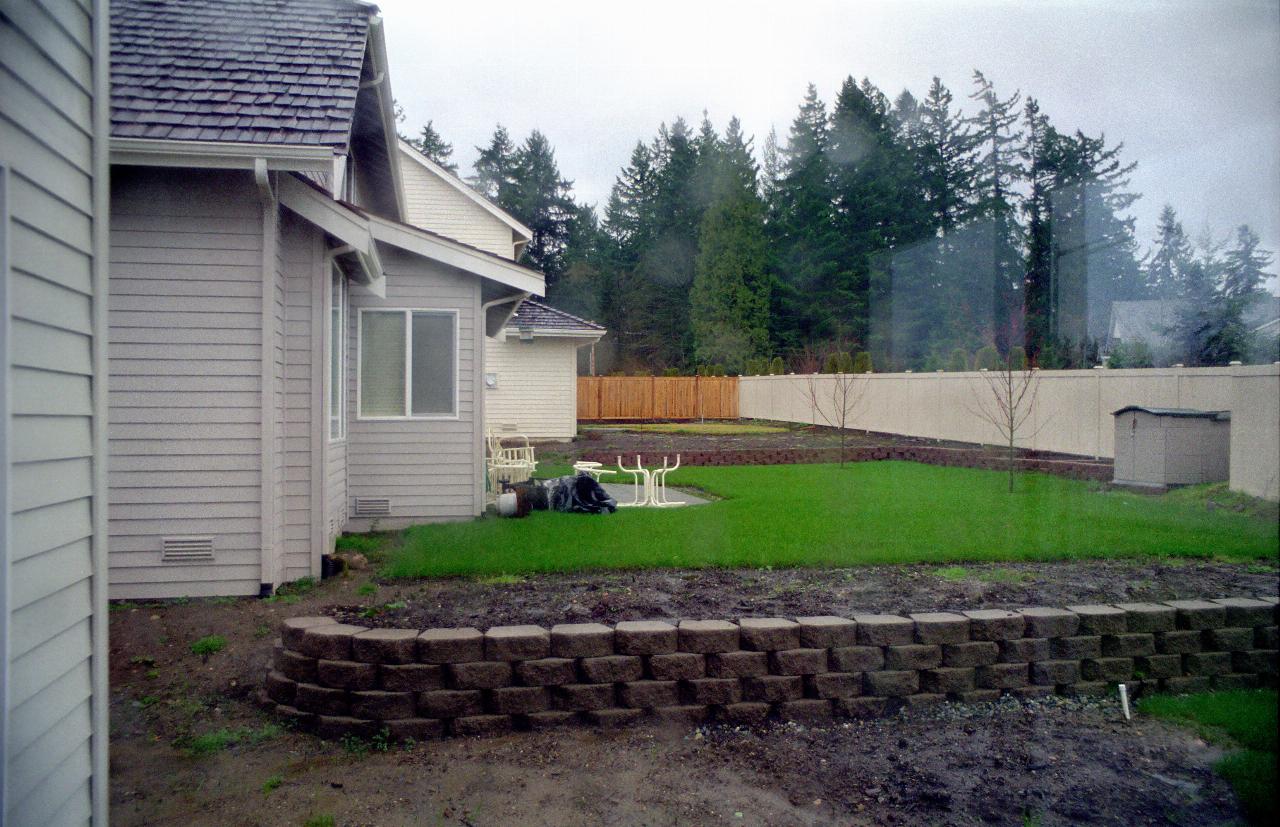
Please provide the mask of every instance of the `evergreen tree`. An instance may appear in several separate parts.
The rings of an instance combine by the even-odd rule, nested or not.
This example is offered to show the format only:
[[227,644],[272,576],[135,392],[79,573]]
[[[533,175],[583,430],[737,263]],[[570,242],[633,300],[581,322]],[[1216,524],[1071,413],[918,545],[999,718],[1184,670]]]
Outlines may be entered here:
[[[694,278],[690,294],[694,357],[697,362],[723,363],[730,372],[739,372],[747,359],[768,351],[768,320],[770,293],[768,243],[765,232],[765,207],[758,194],[757,169],[750,150],[750,140],[743,137],[737,118],[731,119],[724,138],[713,151],[704,150],[701,154],[702,174],[715,176],[710,186],[711,205],[705,213],[700,230]],[[703,129],[703,140],[715,132]]]
[[552,288],[565,269],[565,249],[577,211],[572,195],[572,182],[561,177],[550,142],[540,131],[534,130],[515,153],[511,169],[512,182],[505,200],[500,198],[499,204],[530,229],[534,235],[525,248],[521,261],[545,274],[548,288]]
[[989,225],[991,296],[991,327],[997,347],[1005,350],[1011,345],[1006,334],[1013,328],[1012,317],[1020,305],[1023,276],[1022,233],[1017,217],[1018,205],[1016,186],[1026,176],[1017,150],[1023,138],[1019,128],[1021,93],[1017,91],[1003,100],[996,93],[993,85],[980,71],[974,70],[975,89],[969,96],[982,106],[969,120],[979,152],[974,181],[974,215]]
[[762,154],[762,165],[760,179],[760,195],[768,203],[773,200],[783,171],[776,130],[771,127],[764,143]]
[[474,174],[468,180],[472,187],[496,203],[504,207],[513,200],[513,193],[516,156],[516,148],[504,126],[498,124],[488,146],[483,148],[476,147],[479,155],[474,165]]
[[971,205],[976,151],[974,136],[962,113],[952,111],[953,95],[936,75],[926,97],[919,107],[922,154],[918,162],[934,227],[944,235],[967,217]]
[[1188,273],[1192,265],[1193,255],[1191,244],[1171,205],[1166,204],[1159,215],[1155,243],[1144,273],[1146,290],[1155,298],[1172,298],[1184,292],[1188,278]]
[[1259,249],[1260,237],[1247,225],[1240,225],[1236,231],[1235,245],[1226,253],[1223,265],[1223,277],[1222,291],[1225,296],[1234,299],[1249,299],[1262,292],[1261,286],[1267,277],[1266,269],[1271,265],[1274,256],[1271,252]]
[[832,214],[833,196],[826,153],[829,136],[829,128],[825,104],[819,99],[816,88],[811,83],[790,129],[787,143],[782,153],[782,171],[771,207],[770,231],[777,256],[777,289],[774,294],[772,339],[783,349],[795,350],[803,343],[812,343],[833,336],[836,330],[831,308],[824,302],[837,268],[833,254],[838,241]]
[[457,174],[457,164],[451,160],[453,145],[445,140],[434,128],[433,121],[429,120],[422,129],[418,137],[406,140],[407,142],[428,158],[455,175]]

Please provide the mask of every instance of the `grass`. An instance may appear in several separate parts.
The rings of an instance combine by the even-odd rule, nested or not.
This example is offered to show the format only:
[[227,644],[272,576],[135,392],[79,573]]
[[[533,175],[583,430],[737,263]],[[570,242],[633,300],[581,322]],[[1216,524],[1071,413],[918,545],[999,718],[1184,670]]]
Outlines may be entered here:
[[402,532],[381,573],[388,577],[518,575],[523,573],[613,568],[839,566],[928,562],[945,563],[1162,556],[1276,561],[1280,537],[1276,522],[1179,499],[1101,490],[1095,485],[1041,474],[1020,475],[1015,494],[1006,493],[1007,476],[1001,472],[896,462],[847,464],[686,468],[672,474],[669,483],[700,488],[725,498],[708,505],[676,509],[623,509],[607,517],[538,512],[524,520],[488,518],[463,523],[421,525]]
[[223,650],[227,644],[226,638],[220,635],[210,635],[194,641],[190,646],[191,653],[201,656],[203,660],[207,662],[209,656]]
[[1142,701],[1139,708],[1141,712],[1193,727],[1206,739],[1235,749],[1215,764],[1215,770],[1232,785],[1249,820],[1255,824],[1272,823],[1277,811],[1276,779],[1277,775],[1277,706],[1279,699],[1275,690],[1241,690],[1178,696],[1158,695]]
[[649,423],[612,426],[595,426],[589,430],[690,435],[710,435],[721,436],[774,434],[788,432],[788,428],[783,426],[746,423],[736,422],[693,422]]
[[200,758],[211,756],[238,744],[256,745],[277,737],[282,731],[281,727],[275,724],[267,724],[258,729],[244,728],[231,729],[223,728],[199,735],[189,736],[178,740],[175,745],[187,756]]

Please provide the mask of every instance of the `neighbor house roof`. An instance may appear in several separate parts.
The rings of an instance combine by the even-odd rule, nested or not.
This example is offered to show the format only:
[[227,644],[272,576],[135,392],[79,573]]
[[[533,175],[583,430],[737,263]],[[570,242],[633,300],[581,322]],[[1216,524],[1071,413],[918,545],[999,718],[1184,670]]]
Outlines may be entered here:
[[606,330],[603,326],[531,299],[525,299],[506,324],[506,329],[512,331],[527,330],[546,335],[602,335]]
[[[1171,330],[1177,324],[1179,315],[1186,304],[1184,300],[1175,299],[1112,301],[1108,338],[1112,341],[1132,342],[1140,340],[1157,349],[1168,346],[1172,343]],[[1280,316],[1280,297],[1260,293],[1248,302],[1243,313],[1243,320],[1250,330],[1262,330]]]
[[111,126],[115,137],[234,143],[293,144],[346,148],[350,139],[370,26],[377,7],[351,0],[111,0]]

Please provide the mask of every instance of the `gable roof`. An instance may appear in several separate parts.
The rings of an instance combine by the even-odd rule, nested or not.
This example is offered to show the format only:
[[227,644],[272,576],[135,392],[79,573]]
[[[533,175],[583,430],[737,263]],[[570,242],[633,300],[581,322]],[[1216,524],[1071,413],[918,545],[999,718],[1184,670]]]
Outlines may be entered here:
[[531,240],[534,232],[455,175],[426,156],[404,140],[398,141],[401,156],[425,168],[468,199],[509,227],[525,241]]
[[352,0],[111,0],[111,127],[115,137],[244,143],[313,145],[346,148],[350,140],[371,22],[378,8]]
[[543,335],[602,335],[607,330],[602,326],[532,299],[525,299],[507,322],[506,329],[510,331],[528,330]]

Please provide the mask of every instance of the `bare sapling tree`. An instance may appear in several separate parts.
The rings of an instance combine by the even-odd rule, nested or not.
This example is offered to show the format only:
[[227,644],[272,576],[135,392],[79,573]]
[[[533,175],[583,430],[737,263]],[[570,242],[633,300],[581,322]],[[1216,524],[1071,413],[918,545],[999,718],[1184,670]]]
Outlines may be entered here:
[[819,416],[828,426],[839,430],[840,448],[840,465],[844,466],[848,429],[865,395],[870,380],[867,376],[849,373],[821,374],[811,373],[806,376],[806,382],[803,392],[804,401],[811,411],[811,420],[815,425]]
[[976,407],[970,411],[994,427],[1007,447],[1008,491],[1013,493],[1016,468],[1016,445],[1019,440],[1025,440],[1035,436],[1044,424],[1035,425],[1033,418],[1040,379],[1038,370],[1029,365],[1020,348],[1013,348],[995,367],[981,372],[986,385],[975,388]]

